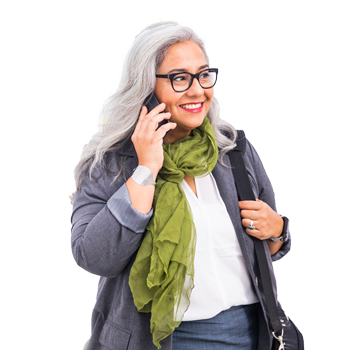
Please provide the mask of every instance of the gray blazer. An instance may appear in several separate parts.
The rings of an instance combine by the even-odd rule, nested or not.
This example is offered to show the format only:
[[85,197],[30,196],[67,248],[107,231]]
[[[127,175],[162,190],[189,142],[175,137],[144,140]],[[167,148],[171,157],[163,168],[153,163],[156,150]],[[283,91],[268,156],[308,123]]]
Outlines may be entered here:
[[[138,164],[137,154],[130,139],[123,149],[108,156],[106,163],[107,167],[96,167],[93,173],[93,180],[85,176],[81,185],[81,190],[76,192],[73,208],[72,221],[72,251],[77,264],[86,270],[101,277],[99,283],[96,303],[92,315],[92,336],[84,349],[91,350],[155,350],[150,331],[150,314],[138,312],[133,302],[133,298],[128,283],[130,270],[143,237],[144,230],[152,214],[152,210],[146,215],[140,213],[133,208],[125,184]],[[212,173],[235,229],[241,249],[257,295],[260,302],[258,307],[259,329],[259,350],[271,350],[272,336],[268,330],[264,296],[261,292],[261,284],[252,239],[242,228],[236,190],[231,169],[218,163]],[[276,210],[273,190],[260,159],[252,145],[247,141],[244,158],[255,196]],[[289,251],[291,243],[289,238],[275,255],[271,257],[265,241],[265,250],[273,276],[272,261],[280,259]],[[160,342],[163,350],[172,350],[172,335]],[[125,168],[125,174],[113,182],[122,160]],[[229,165],[229,159],[226,154],[223,159],[225,164]],[[276,295],[276,283],[273,279],[273,287]]]

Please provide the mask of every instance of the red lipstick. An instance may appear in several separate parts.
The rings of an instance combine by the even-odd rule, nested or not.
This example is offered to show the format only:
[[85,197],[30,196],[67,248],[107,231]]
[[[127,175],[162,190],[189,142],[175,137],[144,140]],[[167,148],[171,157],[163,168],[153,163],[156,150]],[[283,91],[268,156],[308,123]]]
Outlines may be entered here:
[[[204,102],[191,102],[193,103],[188,103],[180,105],[181,108],[187,112],[192,113],[198,113],[202,112],[204,104]],[[188,105],[197,105],[195,104],[200,104],[200,107],[192,109],[188,109],[183,107],[183,106]]]

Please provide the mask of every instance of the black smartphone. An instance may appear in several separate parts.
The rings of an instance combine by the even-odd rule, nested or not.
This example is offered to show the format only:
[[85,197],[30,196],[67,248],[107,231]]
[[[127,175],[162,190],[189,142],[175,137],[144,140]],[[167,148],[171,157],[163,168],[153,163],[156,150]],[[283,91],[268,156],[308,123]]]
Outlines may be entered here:
[[[153,94],[155,93],[151,93],[151,94],[147,96],[144,102],[144,105],[147,107],[148,113],[152,110],[157,106],[160,104],[155,95]],[[167,124],[169,121],[166,119],[165,119],[159,123],[157,129],[161,126]]]

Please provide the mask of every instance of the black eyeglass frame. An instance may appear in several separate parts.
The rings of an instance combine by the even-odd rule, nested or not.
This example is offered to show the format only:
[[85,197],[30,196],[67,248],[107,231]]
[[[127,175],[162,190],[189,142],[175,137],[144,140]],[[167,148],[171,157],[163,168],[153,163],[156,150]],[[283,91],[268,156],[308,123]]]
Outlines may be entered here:
[[[194,78],[196,78],[203,89],[209,89],[213,87],[216,83],[217,82],[218,70],[217,68],[207,68],[201,71],[196,74],[192,74],[188,72],[180,72],[164,75],[156,75],[157,78],[165,78],[170,79],[172,87],[175,92],[182,92],[186,91],[192,86]],[[184,73],[188,74],[191,76],[191,80],[188,87],[186,89],[179,91],[175,90],[174,86],[173,85],[173,80],[176,75],[182,74]],[[200,82],[199,78],[202,73],[206,71],[213,72],[217,73],[216,74],[216,78],[215,81],[213,85],[209,87],[203,87]]]

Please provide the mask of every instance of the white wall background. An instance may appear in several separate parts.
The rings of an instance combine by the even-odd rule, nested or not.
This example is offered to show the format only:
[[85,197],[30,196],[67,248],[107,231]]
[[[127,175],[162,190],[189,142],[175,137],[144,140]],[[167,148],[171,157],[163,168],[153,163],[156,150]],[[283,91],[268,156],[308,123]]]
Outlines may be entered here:
[[[181,18],[180,21],[196,26],[212,39],[217,65],[220,69],[220,78],[225,90],[225,99],[223,105],[225,116],[236,128],[244,129],[247,136],[257,149],[274,186],[279,212],[291,218],[292,240],[292,251],[284,258],[275,264],[280,300],[286,310],[302,331],[307,343],[307,251],[308,247],[307,240],[307,134],[307,18]],[[69,19],[68,26],[68,140],[70,144],[87,142],[97,130],[103,102],[116,88],[124,57],[133,40],[132,25],[138,18],[118,18],[84,19]],[[97,278],[78,268],[68,253],[68,350],[81,350],[88,336],[90,315],[96,288]],[[68,181],[70,190],[72,165],[77,153],[71,148],[68,153]],[[69,250],[69,232],[68,228],[67,245]],[[68,218],[71,208],[68,202]]]

